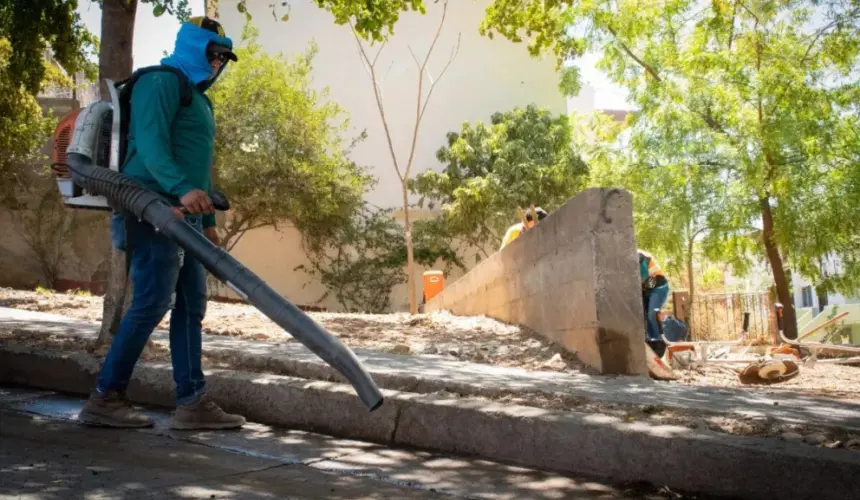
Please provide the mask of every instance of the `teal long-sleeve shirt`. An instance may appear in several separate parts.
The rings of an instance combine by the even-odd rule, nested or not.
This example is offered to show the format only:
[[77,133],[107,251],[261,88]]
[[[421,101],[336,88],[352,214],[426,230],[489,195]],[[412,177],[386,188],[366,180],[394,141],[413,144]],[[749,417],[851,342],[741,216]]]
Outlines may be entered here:
[[[215,122],[212,107],[207,97],[195,88],[192,92],[192,100],[189,106],[181,107],[179,80],[176,75],[168,72],[153,72],[144,75],[137,81],[132,92],[128,150],[122,173],[137,180],[153,191],[178,199],[193,189],[199,189],[209,193],[211,186],[211,170],[214,152]],[[215,226],[215,214],[205,214],[203,220],[203,227]]]

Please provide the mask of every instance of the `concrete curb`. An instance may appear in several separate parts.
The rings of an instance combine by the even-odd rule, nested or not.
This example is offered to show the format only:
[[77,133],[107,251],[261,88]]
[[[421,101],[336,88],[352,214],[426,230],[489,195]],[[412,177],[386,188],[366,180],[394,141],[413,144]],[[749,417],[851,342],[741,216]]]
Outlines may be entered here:
[[[860,403],[780,391],[775,393],[739,388],[688,386],[654,381],[646,377],[604,377],[553,372],[533,372],[520,369],[450,360],[435,356],[404,356],[358,348],[353,350],[381,388],[404,392],[428,394],[439,392],[453,393],[460,397],[483,397],[493,399],[509,395],[518,396],[531,395],[563,400],[574,408],[584,412],[595,412],[589,406],[606,404],[633,410],[648,405],[655,405],[682,413],[702,413],[742,418],[771,419],[782,422],[860,432]],[[203,354],[243,370],[338,383],[347,383],[341,375],[297,342],[273,343],[204,334]],[[98,324],[45,313],[0,308],[0,327],[69,339],[95,340]],[[168,349],[168,332],[156,331],[150,339]]]
[[[860,498],[860,454],[852,451],[815,448],[806,445],[761,438],[747,438],[672,426],[653,426],[641,423],[625,423],[616,418],[601,415],[560,412],[467,399],[452,398],[384,390],[387,402],[375,413],[368,413],[348,385],[228,370],[209,370],[206,375],[212,396],[229,411],[240,412],[253,421],[380,443],[422,448],[440,452],[470,455],[545,470],[595,476],[618,482],[647,482],[679,490],[747,498],[770,497],[824,499]],[[0,346],[0,381],[84,395],[90,391],[100,360],[82,353],[65,353],[14,346]],[[173,380],[168,364],[140,363],[137,368],[128,394],[136,402],[167,406],[173,406]]]

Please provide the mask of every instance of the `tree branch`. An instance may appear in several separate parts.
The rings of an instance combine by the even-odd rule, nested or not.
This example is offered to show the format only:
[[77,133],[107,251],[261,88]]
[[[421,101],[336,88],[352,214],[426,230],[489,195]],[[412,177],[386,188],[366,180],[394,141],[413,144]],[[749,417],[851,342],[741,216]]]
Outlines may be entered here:
[[[440,73],[438,78],[434,80],[429,74],[428,66],[429,60],[440,37],[447,15],[448,0],[444,0],[442,15],[424,61],[420,64],[410,45],[409,49],[411,54],[418,67],[418,93],[416,103],[416,120],[413,128],[412,141],[410,152],[406,165],[405,174],[400,180],[404,182],[410,175],[417,142],[419,128],[431,96],[436,85],[458,54],[460,42],[460,34],[458,34],[457,44],[452,48],[451,56]],[[427,72],[430,83],[430,88],[422,106],[423,83],[425,71]]]
[[812,40],[807,48],[803,57],[801,60],[801,65],[805,62],[810,54],[812,49],[821,37],[829,30],[840,23],[844,21],[860,14],[860,7],[843,16],[845,17],[839,16],[831,22],[817,31]]
[[[860,8],[859,8],[852,11],[844,17],[839,17],[817,31],[813,37],[798,65],[798,67],[804,65],[807,61],[812,52],[812,50],[816,45],[822,36],[829,30],[843,21],[857,16],[860,12]],[[781,88],[777,98],[773,99],[772,109],[769,111],[773,111],[780,104],[778,104],[783,96],[791,86],[791,82],[787,81]]]
[[443,76],[459,53],[461,38],[461,34],[458,32],[457,42],[452,48],[451,54],[448,61],[441,71],[436,79],[434,81],[428,70],[428,77],[431,81],[431,86],[423,107],[419,116],[419,120],[422,119],[428,103],[436,84]]
[[735,22],[737,14],[738,2],[735,2],[733,8],[731,20],[731,27],[729,35],[728,42],[727,46],[728,50],[731,50],[734,39],[735,29]]
[[752,16],[756,23],[757,24],[761,23],[760,22],[759,17],[748,7],[741,1],[737,3]]
[[616,31],[611,26],[607,26],[607,30],[612,34],[616,42],[621,46],[622,50],[638,64],[659,83],[662,82],[662,78],[653,67],[637,56],[632,51],[625,43],[620,40]]
[[373,61],[370,60],[352,23],[349,25],[355,39],[361,57],[373,85],[375,98],[377,106],[386,136],[388,147],[394,167],[399,179],[403,182],[404,177],[399,166],[394,149],[390,131],[382,100],[382,94],[381,87],[375,72],[375,65],[386,43],[382,44],[373,59]]

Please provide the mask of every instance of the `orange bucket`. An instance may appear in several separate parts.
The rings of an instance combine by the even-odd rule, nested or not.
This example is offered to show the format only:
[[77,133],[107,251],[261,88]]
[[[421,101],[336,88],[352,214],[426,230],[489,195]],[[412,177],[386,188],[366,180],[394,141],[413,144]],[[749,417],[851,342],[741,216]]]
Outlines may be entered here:
[[442,271],[434,270],[423,272],[423,283],[424,301],[427,302],[444,290],[444,275]]

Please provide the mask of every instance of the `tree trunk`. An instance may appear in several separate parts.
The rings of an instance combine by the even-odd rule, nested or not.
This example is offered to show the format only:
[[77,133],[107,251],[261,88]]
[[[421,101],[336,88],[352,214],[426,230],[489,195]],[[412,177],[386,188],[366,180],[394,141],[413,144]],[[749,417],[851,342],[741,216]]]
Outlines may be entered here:
[[763,240],[772,271],[778,300],[783,306],[784,334],[789,339],[797,339],[796,313],[788,280],[781,255],[774,240],[774,223],[768,195],[760,199],[763,228]]
[[828,293],[820,287],[816,287],[816,294],[818,299],[819,311],[822,313],[828,304]]
[[408,193],[406,183],[403,180],[402,189],[405,231],[405,239],[407,251],[407,280],[409,299],[410,314],[416,314],[418,310],[417,300],[414,279],[414,262],[413,247],[411,233],[411,224],[408,206]]
[[205,0],[205,10],[206,16],[212,19],[217,19],[219,14],[218,11],[218,0]]
[[[686,231],[687,243],[687,250],[686,261],[688,285],[689,289],[689,300],[692,305],[695,297],[695,280],[693,264],[694,258],[693,254],[694,250],[695,238],[697,233],[693,231],[692,225],[692,221],[688,219]],[[689,179],[689,168],[687,174]]]
[[696,290],[695,283],[695,279],[693,263],[693,259],[694,239],[691,234],[689,238],[687,252],[687,271],[689,294],[688,302],[690,314],[687,321],[690,338],[693,338],[692,315],[693,307],[695,307],[695,294]]
[[[137,4],[138,0],[104,0],[102,7],[101,40],[99,59],[100,96],[102,100],[109,100],[110,96],[105,79],[116,81],[126,78],[131,74],[133,67],[132,48]],[[126,270],[126,253],[111,247],[108,266],[107,289],[104,297],[102,321],[97,343],[103,345],[109,344],[119,326],[128,293],[128,278]]]
[[[818,299],[819,309],[820,312],[823,312],[825,308],[828,304],[828,294],[824,287],[818,286],[816,289],[816,294]],[[823,259],[821,259],[819,263],[819,268],[822,279],[823,278],[827,277],[827,270]]]

